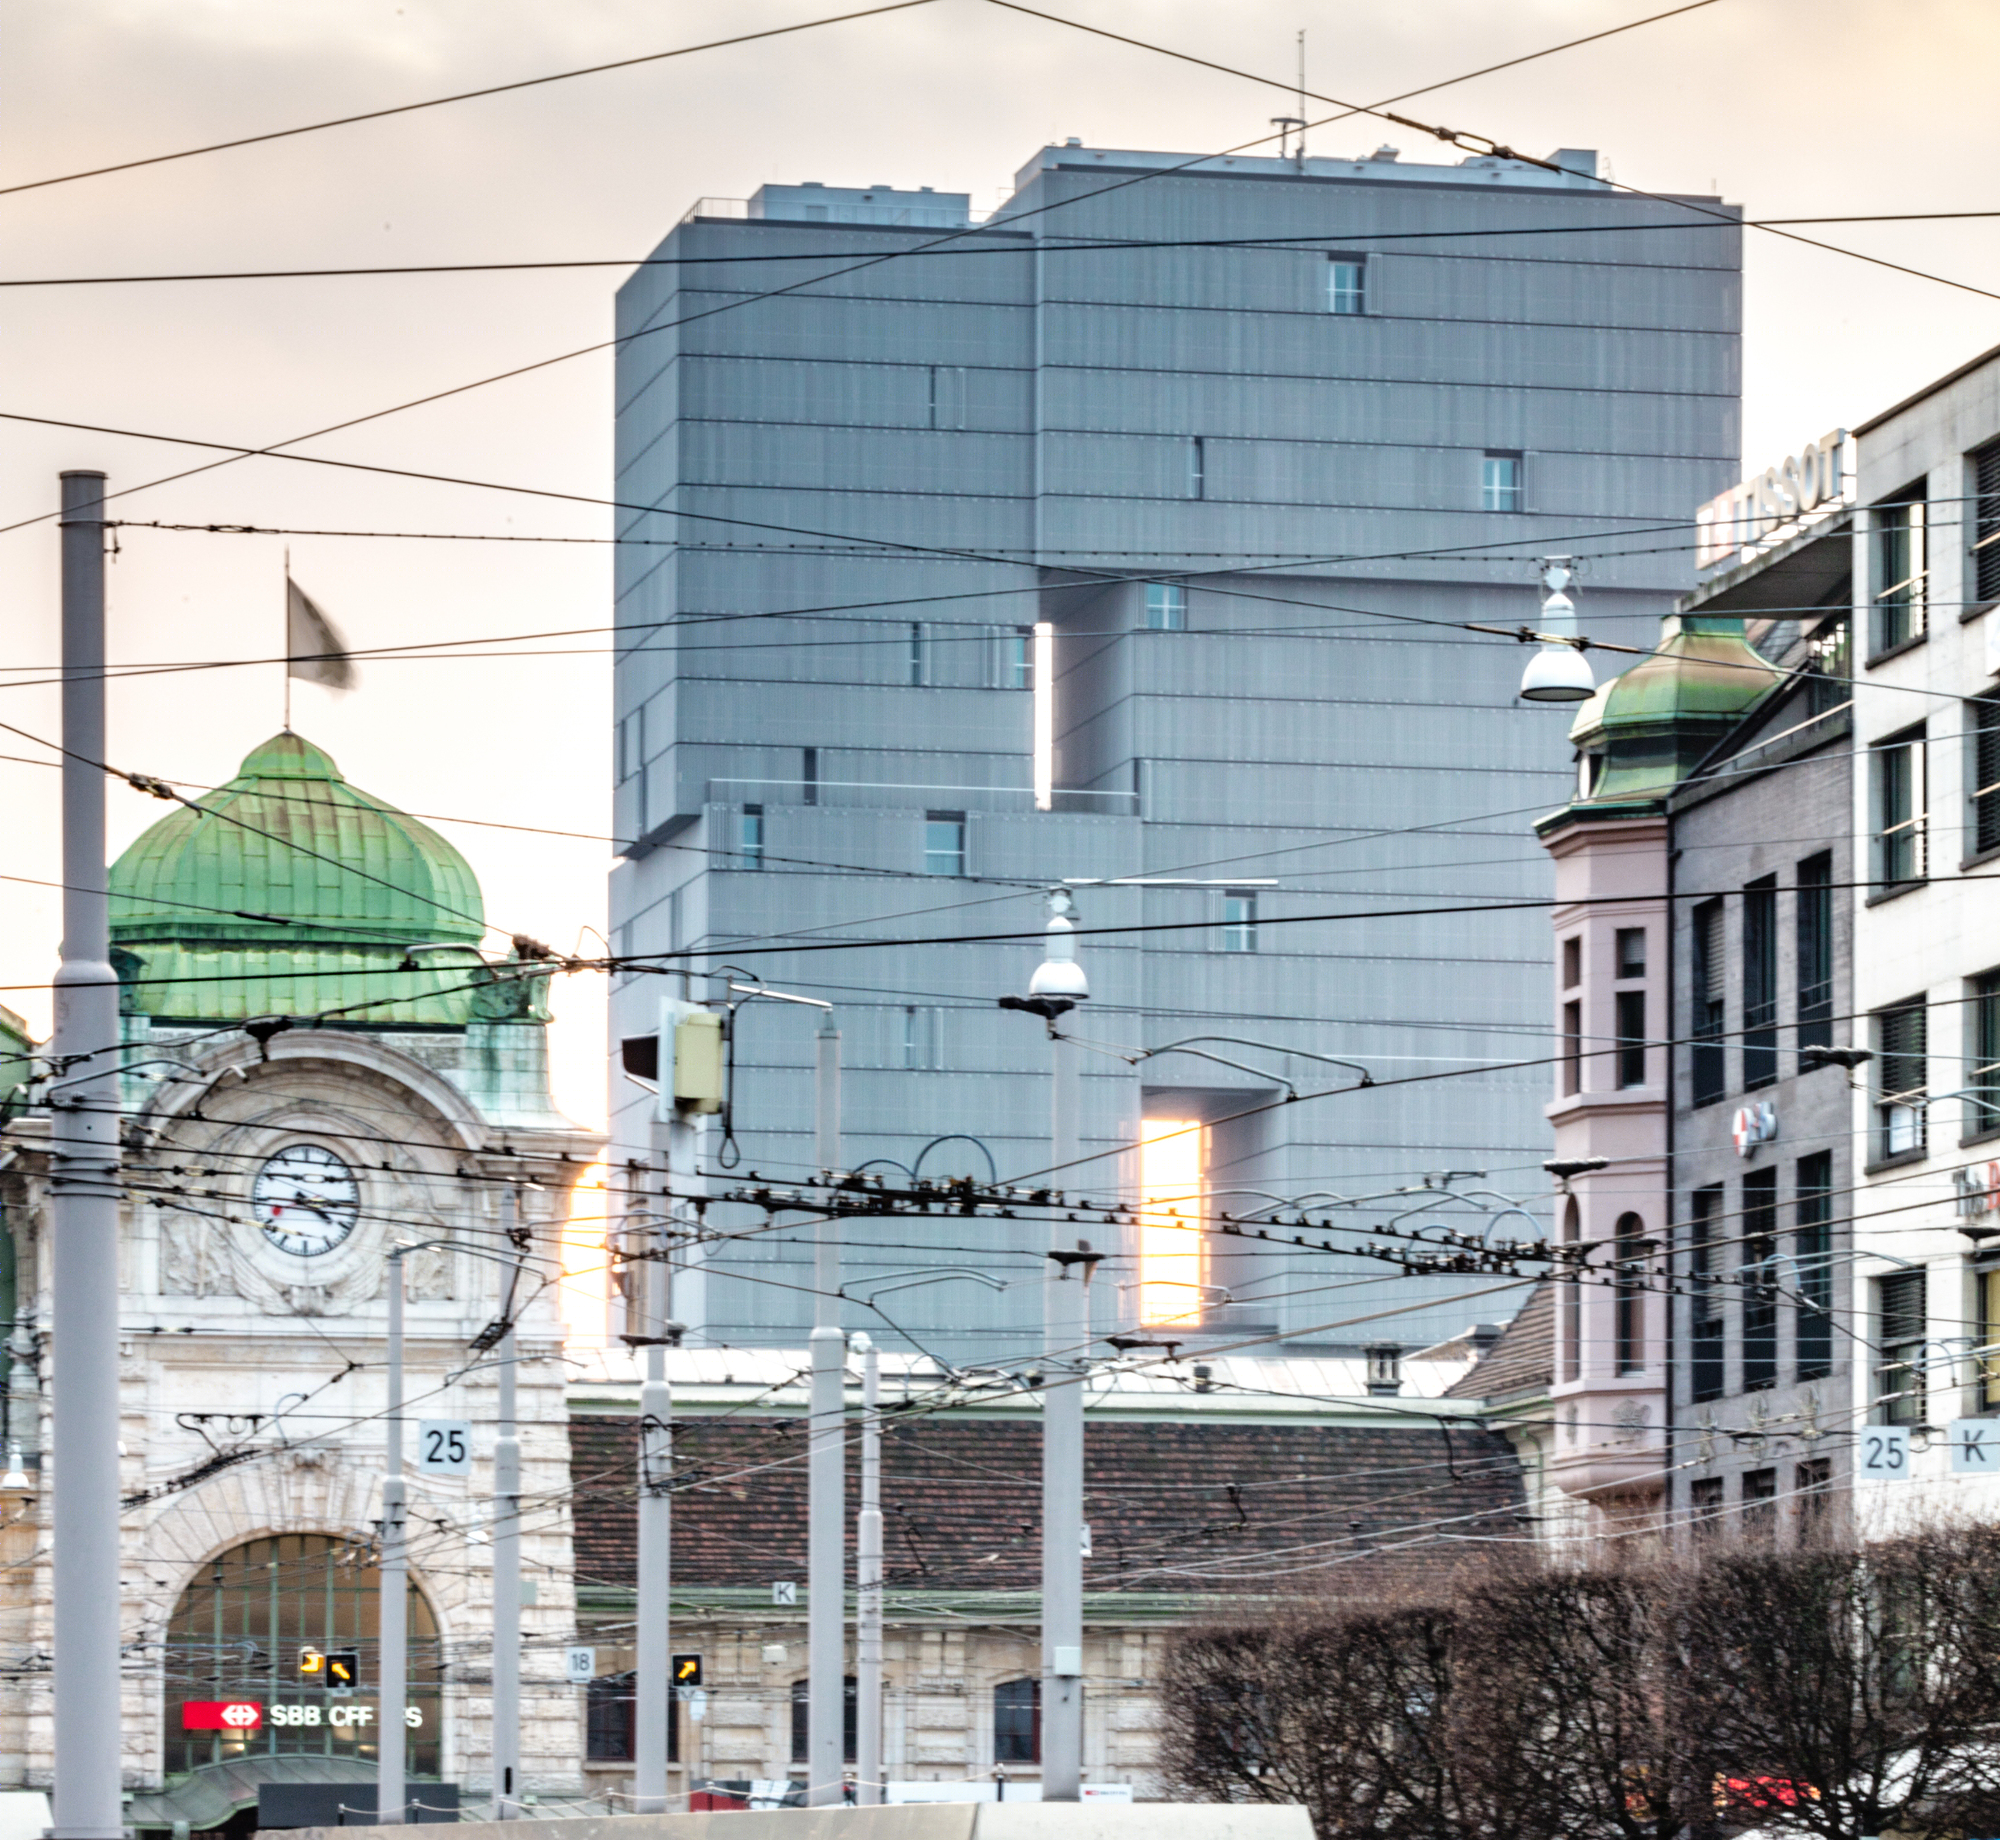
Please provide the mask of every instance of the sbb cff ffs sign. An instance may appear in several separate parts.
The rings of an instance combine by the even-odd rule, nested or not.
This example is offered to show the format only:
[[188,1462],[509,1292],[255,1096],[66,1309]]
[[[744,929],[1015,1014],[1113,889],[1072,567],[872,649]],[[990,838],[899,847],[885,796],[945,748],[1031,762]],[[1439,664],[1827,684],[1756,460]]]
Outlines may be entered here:
[[258,1729],[263,1723],[262,1706],[253,1702],[191,1702],[182,1702],[183,1729],[187,1731],[226,1731],[245,1732]]

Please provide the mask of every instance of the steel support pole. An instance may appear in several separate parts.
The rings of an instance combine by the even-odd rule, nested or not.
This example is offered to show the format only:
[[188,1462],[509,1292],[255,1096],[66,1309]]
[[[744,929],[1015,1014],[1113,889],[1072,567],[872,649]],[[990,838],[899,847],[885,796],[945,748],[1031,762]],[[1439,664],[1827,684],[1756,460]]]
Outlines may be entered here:
[[406,1511],[402,1425],[404,1394],[404,1248],[396,1247],[388,1256],[388,1397],[385,1418],[386,1445],[382,1500],[379,1624],[380,1679],[377,1702],[377,1823],[402,1824],[406,1815],[405,1718],[407,1668],[407,1586]]
[[[640,1398],[637,1585],[634,1704],[635,1732],[634,1813],[655,1814],[668,1812],[670,1729],[675,1715],[670,1653],[672,1403],[665,1356],[672,1273],[665,1257],[668,1241],[656,1215],[648,1233],[650,1258],[645,1266],[643,1321],[645,1375]],[[666,1125],[669,1196],[684,1194],[695,1172],[695,1127],[678,1116]],[[670,1199],[668,1209],[682,1205]]]
[[883,1757],[882,1635],[883,1525],[880,1501],[881,1432],[879,1397],[879,1351],[871,1340],[856,1336],[863,1346],[860,1506],[857,1525],[856,1590],[857,1622],[857,1803],[866,1806],[882,1805],[886,1793]]
[[[1042,1795],[1045,1801],[1078,1801],[1082,1766],[1082,1610],[1083,1378],[1087,1372],[1088,1300],[1083,1266],[1072,1267],[1050,1259],[1046,1276],[1043,1375]],[[1055,1039],[1052,1072],[1052,1180],[1063,1189],[1074,1186],[1079,1149],[1078,1106],[1080,1081],[1076,1045],[1060,1035]],[[1052,1246],[1064,1246],[1060,1228],[1052,1225]]]
[[[498,1423],[495,1447],[492,1546],[493,1635],[491,1736],[494,1818],[516,1819],[520,1792],[520,1670],[521,1666],[520,1453],[517,1417],[517,1338],[511,1320],[498,1347]],[[503,1191],[504,1224],[511,1237],[519,1218],[519,1190],[510,1183]]]
[[[838,1325],[841,1254],[839,1221],[831,1217],[821,1220],[816,1241],[814,1327],[810,1339],[811,1381],[808,1448],[808,1805],[836,1805],[842,1802],[845,1753],[845,1336]],[[822,1176],[838,1170],[840,1157],[840,1036],[834,1014],[828,1010],[816,1039],[816,1159]]]
[[119,1283],[118,991],[109,953],[105,852],[105,775],[103,473],[76,471],[61,476],[63,938],[56,980],[49,1223],[54,1427],[60,1447],[53,1473],[53,1834],[57,1840],[118,1840],[123,1833],[121,1742],[118,1303]]

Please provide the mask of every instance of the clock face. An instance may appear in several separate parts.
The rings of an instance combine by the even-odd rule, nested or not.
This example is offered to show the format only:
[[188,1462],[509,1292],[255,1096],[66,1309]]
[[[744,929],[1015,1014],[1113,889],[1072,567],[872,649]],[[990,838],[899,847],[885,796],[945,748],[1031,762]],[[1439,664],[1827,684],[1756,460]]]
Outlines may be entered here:
[[333,1152],[319,1145],[302,1143],[289,1146],[271,1157],[258,1172],[252,1186],[252,1210],[268,1241],[283,1252],[314,1257],[335,1249],[351,1235],[359,1216],[359,1188],[350,1167]]

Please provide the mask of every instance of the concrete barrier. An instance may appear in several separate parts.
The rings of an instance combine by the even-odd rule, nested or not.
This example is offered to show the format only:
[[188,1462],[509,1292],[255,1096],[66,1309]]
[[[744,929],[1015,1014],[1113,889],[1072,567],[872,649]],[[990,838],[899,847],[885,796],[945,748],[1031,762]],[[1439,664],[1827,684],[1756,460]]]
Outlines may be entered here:
[[[1149,1803],[1002,1803],[911,1804],[888,1807],[721,1811],[660,1815],[459,1823],[456,1840],[1314,1840],[1306,1809],[1296,1805]],[[351,1827],[288,1830],[285,1840],[388,1840],[404,1831],[392,1827]]]

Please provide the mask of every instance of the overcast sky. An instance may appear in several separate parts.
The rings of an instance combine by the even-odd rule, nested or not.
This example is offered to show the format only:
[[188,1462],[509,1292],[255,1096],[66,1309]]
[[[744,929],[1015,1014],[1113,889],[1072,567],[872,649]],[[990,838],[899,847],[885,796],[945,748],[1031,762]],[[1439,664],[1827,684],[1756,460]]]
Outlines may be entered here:
[[[744,197],[764,181],[937,186],[990,208],[1034,149],[1073,134],[1094,145],[1205,151],[1252,140],[1286,104],[1277,92],[970,0],[937,0],[912,12],[0,199],[0,278],[363,264],[642,257],[698,196]],[[1659,190],[1717,190],[1755,216],[1997,209],[1990,127],[2000,12],[1992,0],[1723,0],[1698,12],[1404,106],[1533,152],[1594,146],[1620,181]],[[841,11],[854,0],[645,4],[632,0],[74,0],[12,10],[0,81],[0,183],[11,183]],[[607,337],[619,270],[526,275],[270,281],[0,291],[0,405],[14,412],[247,445],[264,444]],[[294,721],[365,788],[416,812],[583,832],[575,841],[445,823],[480,875],[491,920],[564,946],[591,941],[604,909],[608,672],[600,637],[553,641],[565,655],[367,664],[351,695],[299,687]],[[1854,423],[2000,339],[2000,302],[1753,233],[1747,239],[1746,462],[1760,468],[1832,426]],[[1659,0],[1410,0],[1364,8],[1312,0],[1047,0],[1042,9],[1283,78],[1305,27],[1311,88],[1370,101],[1659,10]],[[602,626],[609,610],[605,548],[293,537],[292,570],[361,647]],[[310,452],[591,495],[610,489],[610,361],[598,354],[314,443]],[[123,517],[326,529],[604,536],[606,513],[529,498],[252,460],[123,500]],[[282,539],[125,531],[111,580],[111,653],[121,663],[268,657],[281,637]],[[269,666],[136,678],[113,692],[111,758],[121,767],[213,784],[281,723],[281,674]],[[0,423],[0,525],[48,511],[61,467],[96,466],[127,487],[195,463],[194,449]],[[2000,292],[2000,226],[1975,223],[1830,226],[1808,234]],[[46,522],[0,534],[7,667],[55,660],[55,531]],[[56,774],[0,760],[8,875],[57,877]],[[581,978],[557,989],[559,1096],[579,1119],[602,1117],[601,988]],[[0,984],[43,985],[54,967],[56,894],[0,883]],[[1314,152],[1365,151],[1390,138],[1413,160],[1458,156],[1360,119],[1315,135]],[[54,736],[52,690],[0,689],[0,720]],[[114,853],[163,808],[114,788]],[[45,990],[0,992],[44,1033]]]

